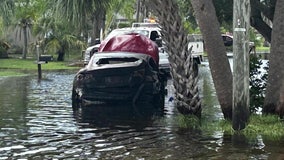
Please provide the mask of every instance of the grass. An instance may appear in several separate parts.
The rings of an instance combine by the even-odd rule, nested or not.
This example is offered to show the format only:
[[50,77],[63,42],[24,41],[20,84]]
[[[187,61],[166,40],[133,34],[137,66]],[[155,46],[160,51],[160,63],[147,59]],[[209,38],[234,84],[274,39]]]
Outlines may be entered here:
[[184,116],[182,115],[178,117],[178,123],[181,128],[196,129],[200,130],[206,133],[210,133],[218,131],[223,132],[230,135],[239,134],[241,134],[248,138],[253,138],[259,135],[267,139],[274,140],[278,140],[284,137],[284,122],[276,115],[255,115],[255,114],[250,116],[250,118],[249,122],[246,127],[246,128],[240,131],[234,131],[232,128],[232,123],[229,121],[225,120],[221,120],[213,122],[209,122],[203,119],[202,118],[201,122],[197,120],[197,118],[193,116]]
[[3,72],[1,69],[0,73],[0,77],[13,76],[23,76],[27,74],[23,73],[7,70],[3,70]]
[[270,51],[270,47],[257,46],[256,48],[256,52],[269,52]]
[[[9,76],[22,75],[25,74],[21,72],[24,70],[37,70],[38,68],[38,66],[35,60],[26,59],[10,58],[8,59],[0,59],[0,67],[1,73],[0,71],[0,76]],[[54,62],[50,62],[42,64],[41,65],[42,70],[63,70],[78,69],[81,67],[75,66],[71,67],[68,63],[69,62],[60,62],[52,61]]]
[[260,115],[253,115],[250,117],[250,121],[247,126],[242,132],[246,135],[249,136],[249,135],[254,136],[258,134],[263,136],[275,139],[280,139],[278,138],[284,137],[284,123],[275,115],[268,115],[264,116]]
[[[268,52],[269,54],[270,51],[270,47],[256,46],[256,52]],[[205,57],[209,56],[208,55],[207,51],[204,51],[203,56]],[[231,50],[232,53],[232,47],[230,48],[231,47],[227,47],[227,51],[230,50]]]
[[[35,60],[31,60],[15,59],[0,59],[0,69],[14,69],[31,70],[35,70],[37,69],[37,65]],[[42,67],[42,69],[51,70],[69,69],[76,69],[76,67],[71,67],[66,64],[66,62],[49,62],[47,63],[45,65],[45,63],[41,65]]]

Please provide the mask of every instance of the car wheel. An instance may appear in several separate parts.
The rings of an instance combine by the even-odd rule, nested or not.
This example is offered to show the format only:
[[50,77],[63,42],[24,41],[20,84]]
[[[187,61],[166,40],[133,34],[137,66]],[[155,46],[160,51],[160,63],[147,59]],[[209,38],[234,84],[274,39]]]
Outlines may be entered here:
[[165,88],[165,82],[163,78],[161,81],[160,91],[159,93],[154,95],[153,99],[153,103],[156,108],[159,109],[164,110],[165,100],[165,91],[166,93]]
[[162,110],[164,110],[165,101],[165,97],[164,94],[161,93],[159,94],[154,95],[153,100],[153,102],[152,102],[155,108]]

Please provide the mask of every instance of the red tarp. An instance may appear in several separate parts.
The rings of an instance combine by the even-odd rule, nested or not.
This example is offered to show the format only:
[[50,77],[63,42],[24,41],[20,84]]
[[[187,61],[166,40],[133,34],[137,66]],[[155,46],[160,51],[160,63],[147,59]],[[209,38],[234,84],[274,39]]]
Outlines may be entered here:
[[159,53],[158,48],[155,42],[154,42],[147,37],[146,36],[135,33],[130,33],[132,34],[126,34],[115,36],[109,39],[102,42],[99,49],[99,52],[112,51],[123,51],[128,52],[143,53],[152,56],[158,65],[159,63]]

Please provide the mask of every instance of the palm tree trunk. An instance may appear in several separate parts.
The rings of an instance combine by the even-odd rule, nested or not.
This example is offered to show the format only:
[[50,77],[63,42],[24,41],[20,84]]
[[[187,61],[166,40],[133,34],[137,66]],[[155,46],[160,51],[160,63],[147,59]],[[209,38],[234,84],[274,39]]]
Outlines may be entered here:
[[201,101],[199,95],[199,91],[197,86],[198,78],[195,73],[193,69],[193,60],[191,54],[191,50],[188,50],[188,46],[187,33],[184,28],[182,22],[180,15],[177,11],[179,10],[176,1],[168,0],[162,0],[150,1],[145,3],[149,9],[153,9],[154,15],[158,16],[159,22],[162,27],[163,35],[163,39],[166,43],[166,47],[168,51],[169,55],[169,59],[171,66],[171,73],[173,80],[173,84],[175,88],[175,103],[179,112],[183,114],[193,114],[199,117],[201,116]]
[[62,48],[58,50],[57,55],[58,53],[57,61],[64,61],[65,51],[64,47],[62,47]]
[[28,38],[27,29],[28,29],[26,25],[23,27],[24,42],[24,46],[22,56],[23,59],[26,59],[27,54],[28,42]]

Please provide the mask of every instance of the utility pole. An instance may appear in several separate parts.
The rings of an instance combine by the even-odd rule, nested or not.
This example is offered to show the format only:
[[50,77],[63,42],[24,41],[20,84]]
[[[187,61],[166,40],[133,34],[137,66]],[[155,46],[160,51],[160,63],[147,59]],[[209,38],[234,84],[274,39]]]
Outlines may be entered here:
[[234,130],[241,130],[245,128],[248,122],[249,116],[249,29],[250,23],[249,25],[250,9],[250,1],[246,0],[234,0],[234,6],[233,13],[234,11],[233,22],[233,32],[234,30],[233,36],[234,40],[233,41],[233,111],[232,116],[233,114],[233,119],[232,126]]

